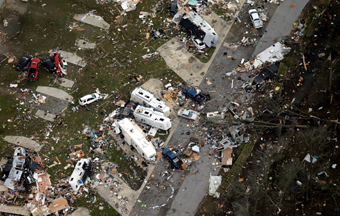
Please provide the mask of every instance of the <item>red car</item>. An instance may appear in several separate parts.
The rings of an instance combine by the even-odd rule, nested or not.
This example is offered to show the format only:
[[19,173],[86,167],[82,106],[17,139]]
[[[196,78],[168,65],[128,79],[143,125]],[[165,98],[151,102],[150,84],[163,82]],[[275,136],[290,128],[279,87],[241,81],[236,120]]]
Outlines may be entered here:
[[56,71],[56,72],[60,78],[61,77],[65,74],[63,73],[62,72],[63,68],[63,64],[62,59],[59,53],[57,51],[54,55],[54,60]]
[[41,61],[37,58],[33,58],[30,64],[29,69],[27,73],[27,79],[33,81],[37,80],[38,76],[38,73]]

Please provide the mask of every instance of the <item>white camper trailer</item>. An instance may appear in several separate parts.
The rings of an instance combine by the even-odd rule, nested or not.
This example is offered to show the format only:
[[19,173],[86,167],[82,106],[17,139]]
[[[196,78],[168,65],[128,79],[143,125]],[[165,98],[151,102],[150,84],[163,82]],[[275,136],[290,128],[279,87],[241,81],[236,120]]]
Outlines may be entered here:
[[138,127],[138,125],[132,122],[127,118],[125,118],[117,122],[118,125],[124,137],[124,139],[128,144],[133,146],[142,157],[149,161],[155,161],[156,151],[154,147],[150,142],[146,140],[145,135],[142,130]]
[[171,122],[169,118],[164,116],[164,114],[160,112],[156,111],[155,112],[153,108],[148,108],[138,105],[134,112],[134,115],[136,119],[136,120],[151,126],[165,131],[170,129],[171,127]]
[[83,158],[78,161],[71,176],[69,180],[69,183],[74,191],[78,191],[81,186],[85,184],[86,184],[88,176],[89,177],[90,177],[91,163],[91,158]]
[[131,101],[133,101],[138,103],[146,107],[151,107],[160,112],[164,113],[164,114],[167,118],[170,114],[170,109],[169,107],[165,105],[165,102],[159,99],[153,94],[146,90],[141,87],[137,87],[131,94]]

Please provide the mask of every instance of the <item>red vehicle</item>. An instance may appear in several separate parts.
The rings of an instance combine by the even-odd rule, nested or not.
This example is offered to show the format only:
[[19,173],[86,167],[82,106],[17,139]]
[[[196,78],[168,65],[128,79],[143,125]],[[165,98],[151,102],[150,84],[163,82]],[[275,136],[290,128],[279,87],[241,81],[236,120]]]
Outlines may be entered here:
[[59,53],[57,51],[54,55],[54,61],[56,70],[56,74],[57,73],[59,77],[62,77],[64,74],[62,70],[63,70],[63,64],[62,59]]
[[33,58],[30,64],[29,69],[27,73],[27,79],[33,81],[37,80],[38,76],[38,73],[41,61],[37,58]]

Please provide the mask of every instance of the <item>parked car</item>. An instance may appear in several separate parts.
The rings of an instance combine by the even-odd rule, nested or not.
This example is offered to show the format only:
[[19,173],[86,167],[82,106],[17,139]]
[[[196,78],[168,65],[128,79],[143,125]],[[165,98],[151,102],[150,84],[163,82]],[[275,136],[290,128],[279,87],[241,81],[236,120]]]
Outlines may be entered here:
[[206,47],[205,43],[201,40],[197,38],[192,38],[193,43],[194,43],[197,48],[197,49],[201,50],[206,48]]
[[177,1],[171,1],[170,8],[170,16],[172,17],[177,13],[178,9]]
[[253,24],[254,28],[258,29],[263,27],[263,23],[259,16],[259,15],[256,9],[250,9],[249,12],[250,18]]
[[194,88],[190,86],[186,86],[183,90],[183,93],[186,97],[190,98],[194,101],[199,104],[201,104],[205,101],[210,99],[210,95],[204,95]]
[[102,96],[100,94],[96,93],[94,93],[86,95],[79,99],[79,105],[84,106],[92,103],[101,99],[102,99]]
[[38,73],[41,62],[40,59],[36,58],[33,58],[30,64],[29,69],[27,73],[27,79],[33,81],[37,80],[38,76]]
[[24,55],[26,56],[22,57],[18,64],[16,65],[16,69],[21,71],[25,69],[28,66],[31,61],[33,57],[29,55]]
[[46,58],[42,60],[42,64],[48,72],[52,73],[56,72],[56,68],[57,69],[54,64],[48,56],[47,58]]
[[177,169],[182,169],[182,165],[183,163],[181,159],[179,158],[178,157],[175,152],[174,152],[167,148],[165,148],[162,152],[163,157],[164,157],[168,160],[170,164],[172,169],[176,168]]
[[199,114],[198,112],[191,110],[184,109],[180,109],[178,112],[178,116],[188,119],[192,120],[196,120],[198,118]]

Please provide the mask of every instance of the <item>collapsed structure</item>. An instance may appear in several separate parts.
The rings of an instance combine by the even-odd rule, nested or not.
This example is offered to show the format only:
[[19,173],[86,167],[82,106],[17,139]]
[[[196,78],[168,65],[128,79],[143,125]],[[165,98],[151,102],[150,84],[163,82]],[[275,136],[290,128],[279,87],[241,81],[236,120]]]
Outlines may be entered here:
[[38,175],[35,171],[38,165],[37,163],[33,161],[29,158],[25,148],[19,147],[18,146],[15,150],[13,160],[9,160],[6,165],[3,175],[2,179],[6,179],[4,185],[8,187],[9,189],[14,190],[14,189],[19,190],[27,190],[29,189],[29,185],[33,183],[38,179]]
[[150,142],[145,138],[145,134],[143,132],[138,126],[138,125],[134,123],[130,120],[127,118],[125,118],[121,120],[117,122],[117,123],[125,141],[129,144],[127,145],[133,146],[142,157],[148,161],[155,161],[156,151],[154,147],[151,142]]
[[76,165],[74,170],[69,180],[69,183],[74,191],[78,191],[80,187],[87,183],[88,179],[91,175],[91,158],[82,158],[84,159],[80,159]]
[[191,36],[202,41],[204,43],[209,47],[216,47],[219,37],[218,35],[212,27],[200,16],[195,12],[193,11],[188,12],[185,10],[180,10],[174,17],[172,20],[177,25],[183,28],[188,32],[192,35]]
[[151,107],[155,109],[157,111],[164,113],[164,116],[168,117],[170,114],[170,109],[169,107],[165,105],[165,102],[157,98],[155,95],[150,92],[146,90],[141,87],[137,87],[131,94],[131,101],[137,102],[138,103],[146,107]]
[[164,116],[164,114],[160,112],[156,111],[155,112],[152,108],[148,108],[138,105],[134,112],[134,116],[136,120],[151,126],[155,128],[161,129],[167,131],[165,130],[169,130],[171,127],[171,122],[169,118]]

